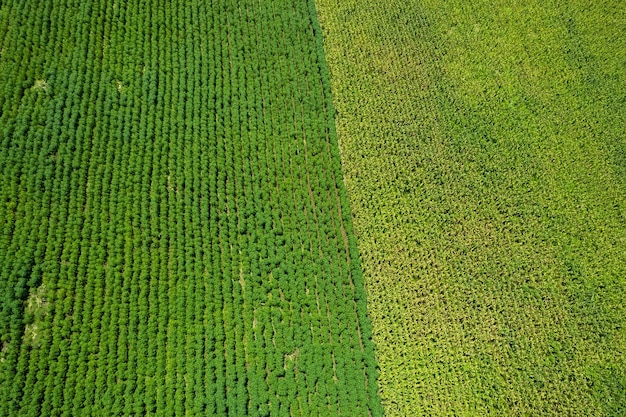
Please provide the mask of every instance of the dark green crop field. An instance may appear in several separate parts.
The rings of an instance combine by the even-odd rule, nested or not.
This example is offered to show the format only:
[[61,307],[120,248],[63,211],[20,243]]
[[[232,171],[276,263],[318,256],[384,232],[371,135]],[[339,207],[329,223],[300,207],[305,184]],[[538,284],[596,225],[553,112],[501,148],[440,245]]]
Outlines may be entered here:
[[626,416],[626,3],[622,1],[562,1],[316,0],[330,74],[342,163],[360,252],[378,362],[383,406],[388,416],[487,416]]
[[341,170],[325,61],[313,3],[305,0],[253,1],[20,1],[0,1],[0,416],[347,415],[380,415],[375,362],[360,266]]

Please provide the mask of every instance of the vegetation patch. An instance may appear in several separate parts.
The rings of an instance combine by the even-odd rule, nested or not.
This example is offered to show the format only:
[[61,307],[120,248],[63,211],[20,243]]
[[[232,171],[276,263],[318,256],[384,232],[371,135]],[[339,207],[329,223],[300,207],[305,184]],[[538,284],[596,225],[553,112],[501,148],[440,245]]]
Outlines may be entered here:
[[328,77],[314,5],[309,0],[120,2],[86,0],[79,2],[7,1],[0,8],[0,364],[0,416],[104,415],[224,416],[311,415],[380,416],[382,412],[377,391],[377,372],[359,260],[340,163]]
[[626,413],[626,206],[625,143],[626,117],[623,107],[626,90],[625,8],[622,2],[496,2],[415,0],[386,2],[363,0],[340,2],[316,0],[329,65],[343,168],[361,255],[379,365],[382,401],[387,415],[621,415]]

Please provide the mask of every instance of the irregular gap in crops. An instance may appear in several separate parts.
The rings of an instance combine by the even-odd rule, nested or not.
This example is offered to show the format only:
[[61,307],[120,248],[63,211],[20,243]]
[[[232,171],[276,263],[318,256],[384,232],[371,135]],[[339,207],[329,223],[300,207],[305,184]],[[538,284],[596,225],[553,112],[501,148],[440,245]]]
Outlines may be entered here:
[[0,416],[78,415],[380,415],[376,366],[359,261],[340,165],[326,65],[312,1],[143,1],[135,2],[101,1],[7,1],[0,8]]
[[626,122],[622,106],[626,92],[624,34],[626,11],[619,2],[527,2],[523,4],[467,2],[354,0],[340,3],[316,0],[328,60],[345,181],[353,212],[379,365],[382,402],[387,415],[622,415],[626,408],[626,280],[626,179],[624,168]]

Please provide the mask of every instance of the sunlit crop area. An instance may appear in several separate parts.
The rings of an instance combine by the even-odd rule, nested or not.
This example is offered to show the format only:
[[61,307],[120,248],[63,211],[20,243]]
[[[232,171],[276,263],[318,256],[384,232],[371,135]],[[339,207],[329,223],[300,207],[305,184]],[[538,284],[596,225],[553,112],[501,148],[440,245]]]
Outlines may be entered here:
[[380,374],[381,397],[387,416],[443,415],[626,416],[626,23],[626,4],[616,1],[424,1],[316,0],[329,68],[343,168],[361,256]]

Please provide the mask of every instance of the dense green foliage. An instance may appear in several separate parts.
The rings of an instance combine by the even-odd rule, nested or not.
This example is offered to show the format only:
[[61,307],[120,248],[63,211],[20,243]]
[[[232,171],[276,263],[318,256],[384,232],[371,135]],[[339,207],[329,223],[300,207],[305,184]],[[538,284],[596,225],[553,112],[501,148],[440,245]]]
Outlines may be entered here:
[[304,0],[252,1],[14,1],[0,2],[0,412],[2,416],[157,415],[380,415],[374,355],[359,263],[342,176],[320,33],[313,4]]
[[330,71],[342,163],[361,255],[380,373],[381,396],[388,416],[442,415],[626,415],[626,30],[626,3],[615,1],[528,1],[350,0],[344,1],[316,0]]

